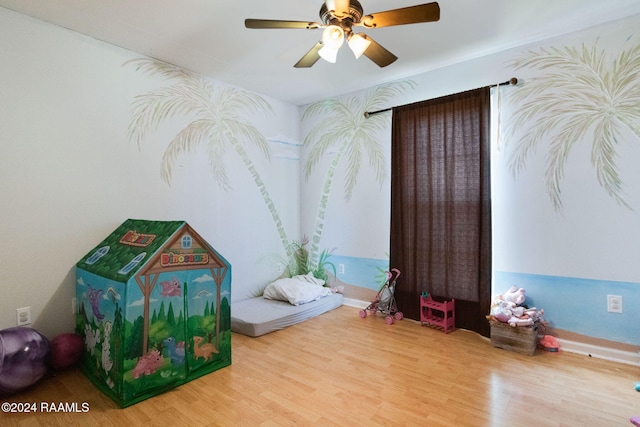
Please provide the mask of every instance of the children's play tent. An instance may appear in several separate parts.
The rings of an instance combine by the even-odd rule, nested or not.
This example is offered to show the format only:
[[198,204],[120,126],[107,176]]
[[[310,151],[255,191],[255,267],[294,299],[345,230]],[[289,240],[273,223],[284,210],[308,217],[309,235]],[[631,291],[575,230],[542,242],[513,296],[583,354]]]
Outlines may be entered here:
[[82,370],[93,383],[122,407],[128,406],[201,376],[231,364],[230,298],[231,284],[231,265],[184,221],[154,221],[128,219],[76,264],[77,333],[84,337],[86,351],[81,364]]

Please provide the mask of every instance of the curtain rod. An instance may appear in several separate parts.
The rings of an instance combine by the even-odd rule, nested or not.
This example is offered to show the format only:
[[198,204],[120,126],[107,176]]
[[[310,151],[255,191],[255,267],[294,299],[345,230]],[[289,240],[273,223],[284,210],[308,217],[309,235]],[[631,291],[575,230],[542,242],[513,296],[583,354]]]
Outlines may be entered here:
[[[513,76],[510,80],[500,83],[488,86],[491,88],[494,87],[509,85],[515,85],[518,83],[518,79],[514,77]],[[369,118],[370,116],[389,111],[397,107],[392,107],[380,110],[371,112],[364,112],[364,114],[365,118]]]

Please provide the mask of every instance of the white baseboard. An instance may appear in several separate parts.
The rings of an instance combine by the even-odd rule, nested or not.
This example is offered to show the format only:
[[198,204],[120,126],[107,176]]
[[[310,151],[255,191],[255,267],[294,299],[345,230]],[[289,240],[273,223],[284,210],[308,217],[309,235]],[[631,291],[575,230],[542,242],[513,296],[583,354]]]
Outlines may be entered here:
[[343,298],[343,305],[344,305],[357,308],[364,309],[368,306],[369,306],[370,302],[363,301],[349,298]]
[[[572,341],[562,339],[558,339],[561,351],[565,351],[603,359],[619,363],[627,364],[635,366],[640,366],[640,352],[636,353],[629,351],[625,351],[603,347]],[[343,305],[364,309],[371,303],[369,302],[348,298],[344,298]]]
[[626,351],[602,347],[584,343],[566,340],[562,339],[558,339],[561,351],[565,351],[585,355],[590,357],[594,357],[611,361],[636,366],[640,366],[640,352],[636,353],[630,351]]

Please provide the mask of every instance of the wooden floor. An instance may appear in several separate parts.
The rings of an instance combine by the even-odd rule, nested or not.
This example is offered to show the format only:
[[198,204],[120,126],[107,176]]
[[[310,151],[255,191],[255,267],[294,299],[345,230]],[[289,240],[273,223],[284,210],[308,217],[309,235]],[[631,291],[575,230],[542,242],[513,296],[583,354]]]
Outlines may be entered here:
[[567,353],[552,354],[538,351],[534,356],[521,355],[492,347],[489,341],[473,333],[461,330],[448,334],[410,320],[404,320],[390,326],[380,317],[361,319],[356,308],[346,306],[290,328],[257,338],[250,338],[237,334],[233,336],[232,365],[165,393],[121,410],[97,389],[75,368],[43,380],[28,391],[0,401],[37,403],[88,403],[87,413],[42,413],[0,414],[0,426],[137,426],[141,425],[176,426],[304,426],[630,426],[629,417],[640,415],[640,393],[634,390],[634,381],[640,381],[640,368]]

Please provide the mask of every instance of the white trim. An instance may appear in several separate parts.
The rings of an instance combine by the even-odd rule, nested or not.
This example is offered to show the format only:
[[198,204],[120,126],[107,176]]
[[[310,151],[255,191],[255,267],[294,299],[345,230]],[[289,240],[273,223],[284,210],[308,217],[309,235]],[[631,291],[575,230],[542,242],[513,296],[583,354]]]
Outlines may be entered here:
[[[584,343],[561,339],[557,339],[560,345],[560,350],[598,358],[620,363],[636,366],[640,366],[640,351],[636,353],[629,351],[618,350]],[[364,309],[370,304],[369,302],[348,298],[344,298],[343,305]]]
[[558,339],[561,351],[565,351],[585,355],[590,357],[594,357],[611,361],[636,366],[640,366],[640,352],[636,353],[629,351],[618,350],[584,343],[561,339]]
[[364,309],[371,303],[369,302],[364,301],[348,298],[344,298],[343,301],[343,305]]

